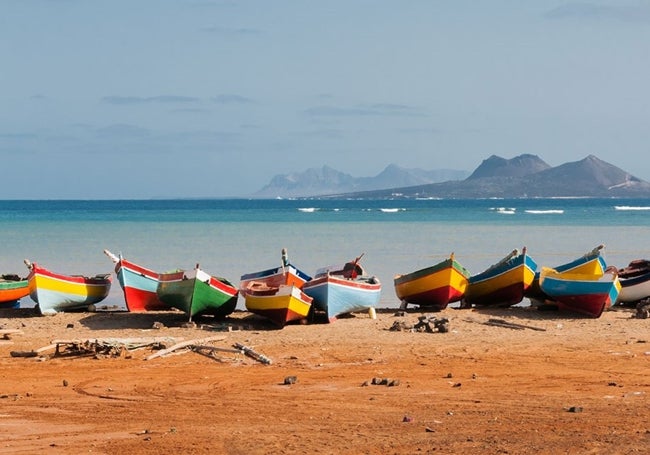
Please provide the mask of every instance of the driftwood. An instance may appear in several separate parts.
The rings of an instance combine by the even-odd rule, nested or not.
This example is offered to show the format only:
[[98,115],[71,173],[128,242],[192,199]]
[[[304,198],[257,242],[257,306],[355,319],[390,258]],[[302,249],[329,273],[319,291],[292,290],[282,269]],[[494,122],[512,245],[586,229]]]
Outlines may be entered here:
[[479,323],[486,325],[513,329],[516,330],[520,330],[529,329],[537,331],[546,331],[546,328],[537,327],[529,325],[514,323],[501,319],[490,318],[487,322],[479,321],[472,319],[465,319],[466,322]]
[[241,350],[246,355],[264,364],[268,365],[272,364],[272,360],[262,354],[257,352],[251,348],[244,345],[240,343],[235,343],[233,346],[236,348]]
[[220,341],[226,338],[222,336],[215,336],[199,339],[191,340],[179,343],[174,345],[169,348],[162,350],[145,358],[145,360],[150,360],[167,355],[168,354],[179,349],[194,346],[213,341]]

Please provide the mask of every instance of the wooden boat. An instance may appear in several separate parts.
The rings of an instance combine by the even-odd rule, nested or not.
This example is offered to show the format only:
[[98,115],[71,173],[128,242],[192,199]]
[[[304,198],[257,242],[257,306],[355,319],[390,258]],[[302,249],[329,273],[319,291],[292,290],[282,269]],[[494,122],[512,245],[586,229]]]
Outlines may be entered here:
[[394,284],[396,295],[402,302],[403,307],[410,303],[437,310],[444,310],[449,303],[459,301],[464,297],[471,273],[457,262],[452,252],[449,258],[435,265],[403,275],[394,276]]
[[52,314],[63,311],[86,309],[90,306],[103,300],[108,296],[112,282],[111,274],[100,274],[93,276],[71,275],[65,275],[52,272],[26,259],[25,263],[29,271],[28,279],[30,296],[41,314]]
[[249,312],[265,317],[278,327],[284,327],[287,323],[304,319],[308,316],[313,299],[302,291],[299,287],[292,285],[269,286],[262,282],[248,282],[246,288],[242,292],[245,298],[245,306]]
[[0,276],[0,308],[8,308],[17,307],[19,299],[29,295],[29,287],[27,278],[21,277],[15,274],[4,274]]
[[650,297],[650,260],[639,259],[630,262],[628,266],[618,270],[618,275],[621,287],[617,302],[621,304],[631,304]]
[[[159,281],[159,273],[146,268],[123,258],[121,254],[117,256],[112,253],[108,250],[103,251],[115,264],[115,272],[121,287],[124,293],[125,303],[128,311],[133,312],[152,311],[169,309],[169,306],[160,301],[157,294],[157,289]],[[182,277],[183,272],[177,272]]]
[[270,287],[277,287],[281,285],[294,285],[301,289],[304,283],[310,280],[310,276],[293,265],[288,261],[287,250],[282,248],[282,261],[280,266],[257,272],[250,273],[242,275],[240,279],[240,290],[246,289],[249,283],[263,283]]
[[[589,252],[569,262],[553,267],[554,270],[559,273],[566,273],[564,272],[591,274],[597,276],[602,276],[607,266],[605,261],[601,254],[605,246],[600,244]],[[528,298],[542,302],[550,298],[542,292],[540,285],[540,271],[537,271],[532,284],[525,294]]]
[[368,276],[358,262],[363,255],[341,266],[331,266],[320,269],[312,279],[303,285],[303,292],[313,298],[313,305],[327,314],[328,321],[333,322],[339,315],[361,311],[367,311],[378,304],[381,293],[381,284],[378,278],[374,276]]
[[198,263],[192,271],[179,271],[160,273],[158,279],[157,294],[160,301],[167,306],[176,308],[188,314],[191,322],[193,316],[206,315],[212,315],[218,317],[224,317],[233,312],[236,306],[239,292],[226,278],[212,276],[201,269]]
[[493,305],[498,306],[511,306],[522,301],[525,293],[532,283],[535,275],[537,264],[527,253],[526,246],[520,251],[516,249],[497,263],[480,273],[469,278],[467,287],[462,306],[467,307],[472,305],[483,306]]
[[557,303],[559,309],[577,312],[596,318],[600,317],[603,311],[611,306],[617,299],[621,286],[615,269],[606,271],[603,275],[599,276],[592,274],[565,272],[558,273],[553,269],[544,267],[540,274],[540,284],[542,291]]
[[276,325],[282,327],[289,322],[306,318],[311,308],[312,298],[303,293],[301,289],[305,283],[311,280],[310,276],[291,264],[288,259],[287,250],[282,248],[281,266],[257,272],[242,275],[240,281],[240,292],[244,296],[246,309],[252,313],[260,315],[269,319]]

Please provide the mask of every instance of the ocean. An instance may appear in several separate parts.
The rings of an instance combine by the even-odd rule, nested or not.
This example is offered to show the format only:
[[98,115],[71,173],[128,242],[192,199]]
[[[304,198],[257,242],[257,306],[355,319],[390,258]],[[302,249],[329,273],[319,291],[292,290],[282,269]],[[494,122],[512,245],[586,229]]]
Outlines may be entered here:
[[[292,263],[309,274],[326,265],[343,263],[363,254],[361,262],[367,273],[378,276],[383,285],[380,307],[396,307],[400,304],[394,292],[393,277],[437,263],[454,251],[457,260],[474,274],[479,273],[514,249],[524,247],[540,266],[552,266],[569,261],[601,244],[606,245],[604,256],[609,266],[623,267],[633,259],[650,258],[650,199],[543,199],[411,200],[397,199],[375,200],[287,199],[270,200],[226,199],[191,199],[187,200],[0,201],[1,273],[28,274],[22,260],[28,259],[58,273],[91,275],[113,272],[113,264],[102,252],[107,249],[145,267],[160,271],[192,268],[198,263],[207,272],[238,284],[240,275],[280,265],[282,248],[286,248]],[[122,291],[116,278],[109,296],[102,305],[124,307]],[[237,308],[245,309],[241,298]],[[21,305],[30,306],[29,298]]]

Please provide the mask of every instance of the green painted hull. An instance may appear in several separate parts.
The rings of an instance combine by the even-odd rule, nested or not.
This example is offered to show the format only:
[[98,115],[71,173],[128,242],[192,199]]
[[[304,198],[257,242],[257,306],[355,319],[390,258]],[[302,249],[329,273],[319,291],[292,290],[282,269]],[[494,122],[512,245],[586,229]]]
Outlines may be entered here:
[[225,316],[233,312],[237,304],[238,292],[229,281],[222,278],[212,277],[197,269],[193,277],[184,276],[184,279],[166,279],[166,274],[161,274],[157,291],[158,297],[163,303],[187,313],[190,317],[201,315],[213,315],[219,317]]

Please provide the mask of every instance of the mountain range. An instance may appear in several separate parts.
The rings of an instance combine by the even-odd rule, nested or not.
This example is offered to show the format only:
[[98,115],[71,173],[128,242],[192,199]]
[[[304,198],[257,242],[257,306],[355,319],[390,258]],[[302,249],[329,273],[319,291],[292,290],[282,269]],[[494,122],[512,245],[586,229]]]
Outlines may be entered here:
[[406,187],[446,181],[463,179],[468,176],[469,172],[460,170],[442,169],[427,171],[420,169],[407,169],[391,164],[375,177],[354,177],[325,165],[321,168],[311,168],[302,172],[274,176],[267,185],[254,194],[255,197],[265,198],[288,197],[302,197],[317,196],[340,193],[359,192],[385,189],[395,187]]
[[[615,166],[590,155],[580,161],[570,162],[554,167],[549,165],[536,155],[525,154],[509,159],[493,155],[483,161],[471,174],[449,170],[425,171],[414,169],[403,169],[395,165],[391,165],[374,178],[355,178],[326,167],[319,170],[311,169],[302,173],[276,177],[255,196],[262,197],[301,197],[314,196],[334,198],[375,198],[398,197],[467,198],[572,197],[650,197],[650,184]],[[434,180],[412,183],[418,178],[423,180],[430,179]],[[443,180],[434,181],[436,177]]]

